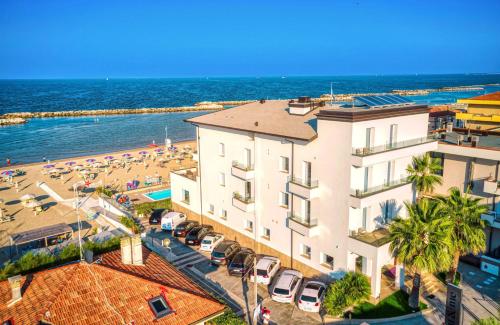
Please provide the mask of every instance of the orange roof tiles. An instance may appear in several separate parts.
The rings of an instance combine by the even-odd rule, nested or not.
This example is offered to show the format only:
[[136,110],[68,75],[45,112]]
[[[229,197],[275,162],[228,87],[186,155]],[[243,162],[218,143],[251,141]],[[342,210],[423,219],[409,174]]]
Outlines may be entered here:
[[[184,275],[153,252],[143,247],[143,266],[127,265],[122,264],[119,250],[103,254],[101,263],[74,263],[24,276],[22,280],[23,292],[22,300],[9,307],[7,305],[11,297],[9,281],[0,281],[0,321],[5,321],[12,318],[16,324],[35,324],[42,320],[57,324],[148,324],[152,323],[177,325],[194,323],[222,312],[225,306],[218,302]],[[161,295],[163,291],[174,312],[156,320],[148,304],[148,299]]]
[[466,99],[470,100],[483,100],[496,101],[500,101],[500,91],[499,91],[492,93],[478,96],[469,98]]

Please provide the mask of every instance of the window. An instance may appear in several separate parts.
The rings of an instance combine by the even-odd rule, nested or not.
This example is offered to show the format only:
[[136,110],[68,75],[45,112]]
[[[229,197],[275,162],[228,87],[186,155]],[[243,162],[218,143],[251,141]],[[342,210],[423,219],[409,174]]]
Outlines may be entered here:
[[300,244],[300,255],[306,258],[310,259],[311,255],[311,250],[310,246],[308,246],[304,244]]
[[280,206],[288,208],[289,202],[289,194],[284,192],[279,192],[279,204]]
[[334,259],[333,257],[328,255],[324,253],[321,253],[320,256],[320,263],[324,266],[328,268],[334,269]]
[[253,232],[253,221],[247,219],[245,222],[245,230],[250,231],[248,232]]
[[270,229],[265,227],[262,227],[261,233],[262,232],[261,236],[266,239],[269,240],[270,238]]
[[190,196],[189,191],[188,191],[184,189],[182,191],[182,202],[187,203],[185,204],[190,204]]
[[148,301],[150,307],[154,314],[156,318],[160,318],[165,316],[171,313],[172,311],[171,309],[165,300],[163,296],[158,296],[153,298]]
[[210,214],[214,214],[214,206],[215,205],[211,204],[209,206],[209,211],[208,211]]
[[221,209],[220,212],[220,218],[224,220],[227,220],[227,210],[223,209]]
[[280,158],[279,165],[279,170],[283,172],[289,172],[289,159],[290,158],[281,156]]
[[220,174],[219,172],[219,183],[221,186],[225,186],[225,174],[221,172]]
[[224,143],[219,143],[219,155],[222,157],[226,156],[225,155],[225,147]]

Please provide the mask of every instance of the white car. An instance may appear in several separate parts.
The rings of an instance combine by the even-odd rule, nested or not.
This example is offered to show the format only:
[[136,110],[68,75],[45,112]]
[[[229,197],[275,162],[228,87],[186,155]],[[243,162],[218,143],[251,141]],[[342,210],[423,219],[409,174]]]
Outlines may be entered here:
[[299,297],[298,304],[299,309],[309,312],[319,312],[323,300],[325,295],[326,290],[326,286],[323,282],[315,281],[307,281]]
[[[269,285],[272,279],[279,270],[281,265],[280,261],[277,257],[267,256],[261,257],[258,262],[256,267],[257,271],[257,282],[265,285]],[[254,275],[252,274],[250,278],[253,283],[254,280]]]
[[271,299],[278,302],[287,303],[293,303],[296,295],[300,287],[302,281],[303,275],[299,271],[293,270],[285,270],[280,274],[278,279],[272,291]]
[[200,250],[203,251],[212,252],[215,247],[224,240],[224,236],[220,234],[216,234],[212,233],[207,235],[206,235],[201,242]]

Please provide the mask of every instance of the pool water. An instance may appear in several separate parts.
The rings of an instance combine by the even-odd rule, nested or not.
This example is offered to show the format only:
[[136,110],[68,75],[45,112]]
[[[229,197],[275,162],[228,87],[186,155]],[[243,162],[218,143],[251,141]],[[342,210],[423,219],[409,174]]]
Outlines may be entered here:
[[171,197],[171,189],[166,189],[164,190],[158,191],[147,193],[149,194],[144,194],[145,196],[154,201],[160,200],[167,199]]

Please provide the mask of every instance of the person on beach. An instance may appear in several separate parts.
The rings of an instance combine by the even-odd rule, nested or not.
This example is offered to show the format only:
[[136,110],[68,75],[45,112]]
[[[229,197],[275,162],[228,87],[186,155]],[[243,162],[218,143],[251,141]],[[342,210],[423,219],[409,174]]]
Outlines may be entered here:
[[6,160],[8,168],[9,167],[11,166],[11,161],[8,157]]

